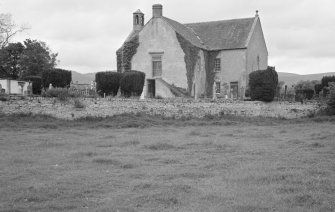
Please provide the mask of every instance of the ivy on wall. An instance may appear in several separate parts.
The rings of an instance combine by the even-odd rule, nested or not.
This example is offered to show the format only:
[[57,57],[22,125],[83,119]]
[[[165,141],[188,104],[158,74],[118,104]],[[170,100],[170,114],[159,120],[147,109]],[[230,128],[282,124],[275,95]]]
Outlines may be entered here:
[[122,47],[119,49],[118,49],[116,53],[117,57],[117,72],[121,73],[122,71]]
[[131,70],[131,61],[134,55],[136,54],[137,48],[139,45],[139,41],[138,34],[131,39],[123,44],[123,46],[116,52],[117,56],[117,70],[118,72],[129,71]]
[[205,90],[206,88],[206,97],[211,97],[213,94],[213,87],[215,74],[214,70],[215,62],[214,62],[216,57],[217,57],[220,52],[221,51],[204,51],[205,61],[206,79]]
[[184,59],[186,66],[186,72],[188,87],[188,94],[190,95],[192,91],[193,82],[194,72],[195,66],[197,62],[199,50],[199,48],[194,46],[190,42],[185,39],[179,34],[176,31],[176,35],[180,45],[183,50],[183,51],[185,54]]

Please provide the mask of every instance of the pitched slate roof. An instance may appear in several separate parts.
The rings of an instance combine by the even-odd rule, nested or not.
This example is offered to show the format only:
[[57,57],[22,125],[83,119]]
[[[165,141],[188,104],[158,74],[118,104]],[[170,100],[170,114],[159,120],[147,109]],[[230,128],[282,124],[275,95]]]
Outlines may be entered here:
[[197,47],[207,49],[207,48],[202,41],[200,37],[196,35],[196,33],[192,31],[192,29],[185,26],[186,25],[181,24],[178,22],[168,18],[164,17],[162,17],[173,29],[192,44]]
[[251,18],[237,19],[230,20],[226,20],[209,22],[195,23],[185,24],[183,25],[189,28],[189,29],[194,31],[201,39],[208,48],[208,50],[222,50],[233,49],[246,48],[249,35],[251,33],[253,24],[255,20],[255,17]]
[[[253,29],[253,25],[257,17],[248,18],[217,21],[183,24],[163,16],[161,18],[167,22],[175,31],[187,40],[193,45],[200,48],[207,50],[222,50],[237,49],[246,48],[249,36]],[[140,31],[133,30],[127,38],[125,42],[129,41],[134,37],[139,34]]]

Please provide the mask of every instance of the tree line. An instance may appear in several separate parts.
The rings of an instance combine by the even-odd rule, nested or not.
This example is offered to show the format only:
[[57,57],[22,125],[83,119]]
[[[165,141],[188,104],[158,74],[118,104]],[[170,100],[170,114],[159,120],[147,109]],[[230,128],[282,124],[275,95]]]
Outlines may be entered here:
[[0,14],[0,78],[3,78],[17,80],[24,80],[33,82],[33,94],[40,94],[42,87],[47,88],[50,83],[55,87],[66,87],[70,85],[71,79],[71,72],[63,69],[56,68],[58,54],[52,52],[45,42],[31,39],[27,39],[22,42],[16,42],[12,43],[11,40],[16,34],[28,29],[26,26],[17,26],[13,21],[10,14]]

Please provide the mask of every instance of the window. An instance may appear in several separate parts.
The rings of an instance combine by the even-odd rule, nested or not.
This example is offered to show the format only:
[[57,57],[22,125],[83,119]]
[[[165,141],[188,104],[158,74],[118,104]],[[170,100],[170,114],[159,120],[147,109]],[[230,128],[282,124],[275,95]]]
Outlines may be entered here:
[[215,90],[216,94],[220,94],[221,89],[220,88],[220,82],[215,82]]
[[135,24],[139,24],[139,16],[137,14],[135,17]]
[[214,63],[215,67],[215,72],[220,72],[221,70],[221,60],[218,58],[217,57],[214,61],[215,65]]
[[152,57],[152,63],[153,77],[161,77],[162,75],[162,57],[161,55],[157,55],[153,54]]

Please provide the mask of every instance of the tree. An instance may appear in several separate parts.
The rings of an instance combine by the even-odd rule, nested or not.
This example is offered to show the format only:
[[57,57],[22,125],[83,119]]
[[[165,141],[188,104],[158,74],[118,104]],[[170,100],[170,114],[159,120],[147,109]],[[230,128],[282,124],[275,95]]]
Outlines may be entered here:
[[20,60],[24,47],[20,42],[16,43],[12,43],[8,44],[5,48],[0,49],[0,69],[1,69],[4,76],[3,77],[14,79],[20,78],[19,77],[21,73],[20,62]]
[[324,76],[321,80],[322,87],[324,88],[329,86],[329,82],[335,82],[335,76]]
[[0,14],[0,49],[1,49],[8,45],[10,41],[10,39],[16,35],[18,33],[28,29],[28,27],[21,25],[23,26],[17,26],[12,20],[12,16],[9,14]]
[[322,88],[322,84],[316,84],[314,87],[315,92],[317,95],[321,92],[323,87]]
[[20,60],[20,64],[22,71],[22,73],[20,77],[23,78],[26,76],[41,76],[44,71],[51,70],[55,67],[58,53],[52,53],[51,51],[44,42],[40,41],[28,39],[24,41],[24,45],[25,47],[23,51],[22,56]]

